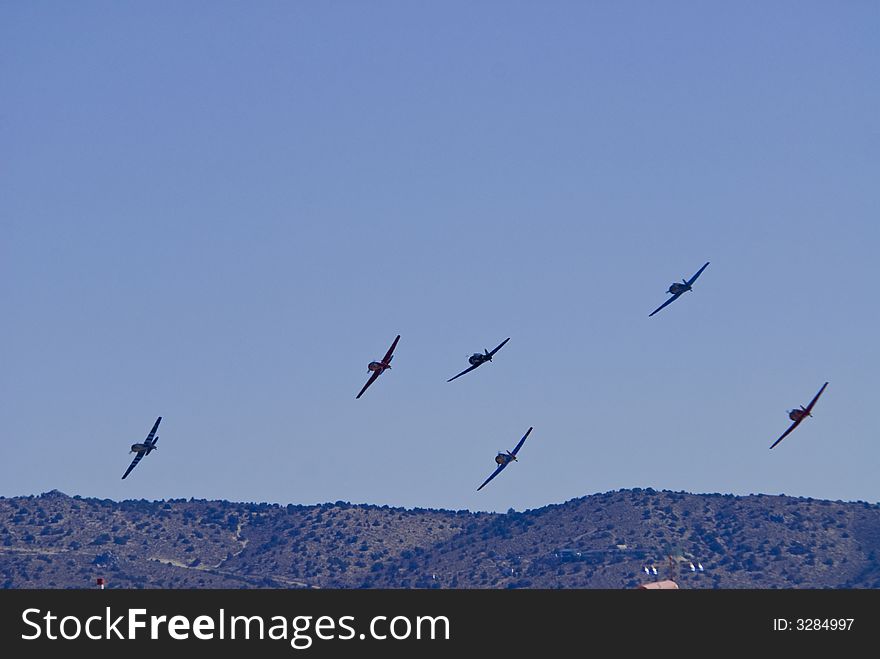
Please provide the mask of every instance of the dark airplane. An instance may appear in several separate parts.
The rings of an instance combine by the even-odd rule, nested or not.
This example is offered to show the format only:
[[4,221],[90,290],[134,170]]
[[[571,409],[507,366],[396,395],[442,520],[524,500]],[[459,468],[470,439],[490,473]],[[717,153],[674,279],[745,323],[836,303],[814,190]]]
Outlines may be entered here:
[[368,370],[373,373],[355,398],[359,399],[366,390],[378,377],[385,370],[391,368],[390,363],[393,357],[393,352],[401,336],[397,335],[388,351],[380,361],[373,361],[368,364]]
[[130,451],[137,454],[121,478],[125,479],[134,468],[145,455],[149,455],[153,450],[157,450],[156,444],[158,440],[158,436],[156,432],[161,421],[162,417],[160,415],[155,422],[151,430],[143,443],[136,443],[132,445]]
[[517,459],[516,455],[529,435],[533,428],[531,426],[522,438],[513,450],[514,451],[498,452],[495,458],[495,462],[499,465],[496,469],[477,489],[478,492],[481,489],[501,472],[510,462],[518,460]]
[[692,285],[710,263],[706,262],[690,280],[682,280],[683,283],[675,283],[671,284],[667,292],[673,295],[667,300],[650,314],[649,313],[649,318],[677,299],[685,292],[692,291]]
[[801,405],[800,407],[789,411],[789,417],[793,422],[789,428],[770,446],[770,450],[778,444],[789,434],[808,416],[812,416],[811,411],[813,407],[829,383],[825,382],[816,395],[806,407]]
[[484,348],[484,353],[475,353],[467,359],[472,366],[446,381],[450,382],[459,377],[477,368],[487,361],[491,362],[493,355],[505,345],[510,339],[509,337],[491,351],[491,352]]

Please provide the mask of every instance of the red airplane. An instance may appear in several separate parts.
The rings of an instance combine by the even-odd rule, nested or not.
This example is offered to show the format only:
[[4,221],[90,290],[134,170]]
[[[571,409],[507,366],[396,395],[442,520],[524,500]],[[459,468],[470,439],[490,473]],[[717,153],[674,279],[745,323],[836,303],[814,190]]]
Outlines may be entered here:
[[813,407],[829,383],[825,382],[816,395],[806,407],[800,406],[800,408],[789,411],[789,417],[793,422],[791,426],[770,446],[770,450],[778,444],[789,434],[808,416],[812,416],[811,411]]
[[373,361],[368,364],[368,370],[373,373],[356,397],[358,400],[366,390],[378,377],[385,370],[391,368],[390,363],[393,357],[393,352],[401,336],[397,335],[388,351],[380,361]]

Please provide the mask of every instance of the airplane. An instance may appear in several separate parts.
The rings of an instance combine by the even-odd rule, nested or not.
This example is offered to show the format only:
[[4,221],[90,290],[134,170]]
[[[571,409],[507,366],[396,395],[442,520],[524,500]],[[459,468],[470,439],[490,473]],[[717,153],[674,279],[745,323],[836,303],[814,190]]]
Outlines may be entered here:
[[459,377],[475,369],[487,361],[491,362],[493,355],[505,345],[510,339],[509,337],[491,351],[491,352],[484,348],[484,353],[475,353],[467,359],[472,366],[446,381],[450,382]]
[[[669,573],[668,580],[675,582],[675,577],[677,572],[675,568],[675,560],[670,558],[668,569]],[[658,568],[654,564],[642,567],[646,575],[658,575]],[[702,564],[698,562],[696,567],[692,561],[687,561],[689,564],[690,571],[695,573],[699,569],[700,573],[704,571]]]
[[368,364],[368,370],[373,373],[355,398],[360,398],[366,390],[378,377],[385,370],[391,368],[390,363],[393,357],[393,352],[401,336],[397,335],[388,351],[380,361],[373,361]]
[[702,273],[709,264],[709,261],[700,268],[700,270],[689,280],[682,279],[682,283],[675,283],[671,284],[667,292],[673,295],[660,306],[652,312],[649,316],[650,317],[657,313],[665,307],[673,302],[681,296],[685,292],[692,291],[692,286],[696,280]]
[[790,433],[808,416],[812,416],[811,411],[816,402],[827,386],[829,382],[825,382],[816,395],[805,408],[802,404],[799,409],[794,409],[789,411],[789,417],[793,422],[791,426],[770,446],[770,450],[778,444]]
[[522,438],[513,450],[514,451],[498,452],[495,458],[495,462],[499,465],[496,469],[476,490],[479,491],[494,478],[511,462],[517,460],[516,454],[522,446],[526,439],[529,435],[533,428],[531,426]]
[[145,455],[149,455],[153,450],[157,450],[156,444],[159,438],[156,432],[161,421],[162,417],[160,415],[155,422],[151,430],[143,443],[138,443],[132,444],[130,452],[136,453],[135,457],[121,478],[125,479],[129,474]]

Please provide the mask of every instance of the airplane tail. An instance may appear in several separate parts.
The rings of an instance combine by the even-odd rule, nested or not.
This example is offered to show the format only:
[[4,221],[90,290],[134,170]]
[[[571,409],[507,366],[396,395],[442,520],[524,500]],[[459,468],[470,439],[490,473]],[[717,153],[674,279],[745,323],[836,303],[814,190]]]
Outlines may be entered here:
[[157,449],[156,444],[157,443],[159,438],[158,434],[154,439],[151,446],[147,449],[147,451],[145,455],[149,455],[153,450]]

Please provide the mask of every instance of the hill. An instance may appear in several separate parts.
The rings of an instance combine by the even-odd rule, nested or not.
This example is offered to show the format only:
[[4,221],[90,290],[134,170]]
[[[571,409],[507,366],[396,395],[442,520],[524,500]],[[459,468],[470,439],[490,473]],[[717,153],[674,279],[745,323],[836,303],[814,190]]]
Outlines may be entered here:
[[[639,488],[592,495],[532,510],[502,514],[333,503],[312,506],[196,500],[117,501],[71,497],[56,491],[36,496],[0,498],[0,585],[4,588],[92,588],[98,576],[115,588],[364,588],[630,588],[659,578],[672,577],[684,588],[880,588],[880,505],[765,495],[692,494]],[[659,576],[645,575],[645,565],[656,564]],[[689,562],[702,565],[705,571],[691,572]]]

